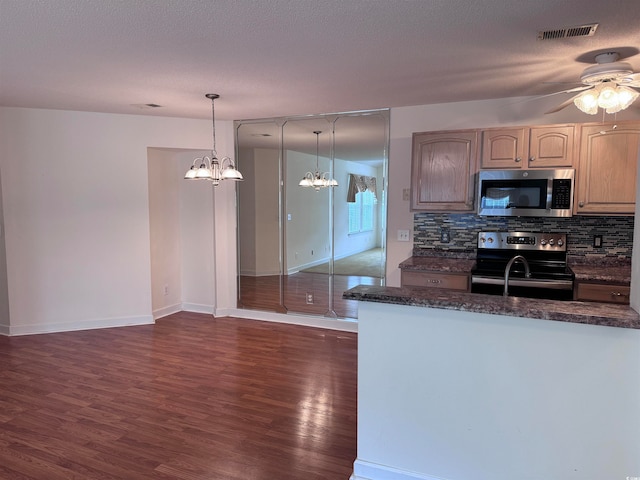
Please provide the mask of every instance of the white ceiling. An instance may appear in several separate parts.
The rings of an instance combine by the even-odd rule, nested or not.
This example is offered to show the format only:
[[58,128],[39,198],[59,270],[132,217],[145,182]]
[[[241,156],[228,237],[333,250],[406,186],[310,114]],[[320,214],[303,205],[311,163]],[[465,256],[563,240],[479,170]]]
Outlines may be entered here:
[[[546,82],[575,82],[596,52],[617,50],[640,72],[640,6],[637,0],[149,0],[0,0],[0,105],[25,107],[197,118],[211,118],[207,91],[222,95],[216,102],[216,118],[228,120],[285,116],[545,94],[570,87]],[[537,41],[537,31],[599,22],[595,37]],[[162,108],[142,109],[132,104],[158,103]],[[568,96],[558,95],[558,104]]]

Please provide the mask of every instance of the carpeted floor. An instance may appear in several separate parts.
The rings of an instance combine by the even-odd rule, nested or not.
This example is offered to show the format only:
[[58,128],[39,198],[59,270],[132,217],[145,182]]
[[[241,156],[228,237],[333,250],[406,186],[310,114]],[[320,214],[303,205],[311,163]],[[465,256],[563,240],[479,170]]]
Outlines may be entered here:
[[[381,278],[383,274],[382,261],[382,248],[376,248],[334,261],[334,274],[339,275],[367,276],[372,277]],[[307,273],[329,273],[329,262],[306,269],[300,271]]]

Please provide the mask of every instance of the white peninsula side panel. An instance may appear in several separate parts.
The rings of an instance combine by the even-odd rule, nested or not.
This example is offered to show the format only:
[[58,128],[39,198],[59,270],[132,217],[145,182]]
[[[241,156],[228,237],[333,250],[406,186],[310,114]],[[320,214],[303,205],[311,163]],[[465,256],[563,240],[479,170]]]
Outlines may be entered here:
[[365,302],[359,302],[358,414],[358,452],[352,480],[570,480],[595,480],[640,477],[640,330],[589,325],[417,307]]

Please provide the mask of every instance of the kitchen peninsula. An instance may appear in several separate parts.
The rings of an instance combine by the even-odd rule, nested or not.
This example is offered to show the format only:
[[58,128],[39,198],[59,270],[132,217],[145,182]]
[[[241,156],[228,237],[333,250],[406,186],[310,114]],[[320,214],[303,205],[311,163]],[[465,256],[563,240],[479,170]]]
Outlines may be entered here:
[[484,480],[541,479],[548,480],[622,478],[640,476],[640,321],[637,313],[628,306],[585,302],[567,302],[483,295],[432,288],[411,288],[359,286],[345,292],[345,298],[359,300],[358,405],[358,452],[352,480],[452,480],[465,479]]

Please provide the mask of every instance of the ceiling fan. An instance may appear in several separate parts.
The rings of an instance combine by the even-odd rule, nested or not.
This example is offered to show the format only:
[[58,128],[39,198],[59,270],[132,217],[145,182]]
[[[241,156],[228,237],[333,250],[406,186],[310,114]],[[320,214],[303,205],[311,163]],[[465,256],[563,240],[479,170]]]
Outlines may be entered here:
[[580,77],[581,86],[558,92],[554,94],[580,92],[546,113],[554,113],[563,109],[573,103],[582,111],[589,114],[596,114],[599,107],[609,113],[616,113],[629,107],[640,95],[636,89],[640,89],[640,73],[635,73],[629,63],[618,61],[620,57],[619,52],[605,52],[595,56],[595,64],[588,67],[584,70]]

